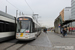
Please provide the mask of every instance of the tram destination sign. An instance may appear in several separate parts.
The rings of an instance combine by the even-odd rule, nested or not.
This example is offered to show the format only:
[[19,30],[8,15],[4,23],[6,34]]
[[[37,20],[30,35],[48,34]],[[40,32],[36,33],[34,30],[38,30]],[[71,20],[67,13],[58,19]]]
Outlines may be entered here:
[[18,20],[29,20],[29,18],[21,17],[22,18],[18,18]]

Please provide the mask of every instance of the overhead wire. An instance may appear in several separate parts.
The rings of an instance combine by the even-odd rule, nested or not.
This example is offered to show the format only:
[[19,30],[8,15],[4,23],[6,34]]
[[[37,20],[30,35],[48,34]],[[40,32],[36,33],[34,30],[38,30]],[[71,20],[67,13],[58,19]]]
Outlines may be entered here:
[[[7,0],[6,1],[18,10],[22,12],[24,11],[22,11],[15,6]],[[33,15],[34,13],[34,12],[30,6],[27,2],[28,1],[24,0],[25,2],[31,10],[32,12]]]
[[34,15],[34,11],[33,10],[27,2],[28,1],[24,0],[29,7],[33,13]]
[[23,12],[23,11],[19,9],[7,0],[6,1],[18,10],[22,12]]

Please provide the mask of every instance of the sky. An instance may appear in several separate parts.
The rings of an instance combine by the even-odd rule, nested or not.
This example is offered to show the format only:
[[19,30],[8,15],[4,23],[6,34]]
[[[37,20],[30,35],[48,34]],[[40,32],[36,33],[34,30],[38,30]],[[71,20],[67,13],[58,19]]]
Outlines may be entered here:
[[[62,11],[62,9],[64,9],[65,7],[71,7],[71,0],[26,0],[26,2],[25,2],[25,0],[0,0],[0,11],[2,11],[5,12],[5,6],[7,6],[7,13],[14,16],[16,16],[16,10],[18,10],[18,14],[19,14],[19,12],[23,12],[25,15],[30,15],[33,14],[34,11],[34,14],[38,14],[39,17],[38,20],[41,25],[42,26],[44,27],[46,26],[46,27],[54,27],[54,21],[59,16],[59,13]],[[13,4],[14,6],[10,5]],[[27,3],[29,4],[27,5]],[[11,2],[9,3],[9,2]],[[10,4],[10,3],[12,3]],[[28,5],[30,5],[28,6]],[[14,7],[14,6],[16,6]],[[31,6],[29,7],[29,6]],[[27,2],[27,3],[26,2]],[[15,7],[16,7],[16,8]],[[31,7],[31,8],[30,8]],[[32,10],[31,10],[32,9]]]

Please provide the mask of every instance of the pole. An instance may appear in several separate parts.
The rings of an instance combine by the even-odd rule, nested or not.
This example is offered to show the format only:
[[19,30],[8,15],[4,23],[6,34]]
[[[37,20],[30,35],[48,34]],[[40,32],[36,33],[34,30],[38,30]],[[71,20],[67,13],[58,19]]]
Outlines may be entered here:
[[5,8],[5,13],[7,13],[7,5]]
[[16,10],[16,17],[17,19],[18,11],[18,10]]
[[22,14],[23,16],[23,11]]
[[71,23],[71,35],[72,33],[72,21]]
[[[16,10],[16,14],[15,21],[15,35],[16,35],[16,34],[17,28],[16,30],[17,26],[17,22],[16,24],[18,14],[18,10]],[[15,36],[15,37],[16,37],[16,36]]]
[[15,25],[14,23],[15,29],[15,38],[16,36],[16,30],[17,32],[16,27],[17,29],[16,17],[14,17],[15,19]]
[[19,12],[19,17],[21,14],[21,12]]

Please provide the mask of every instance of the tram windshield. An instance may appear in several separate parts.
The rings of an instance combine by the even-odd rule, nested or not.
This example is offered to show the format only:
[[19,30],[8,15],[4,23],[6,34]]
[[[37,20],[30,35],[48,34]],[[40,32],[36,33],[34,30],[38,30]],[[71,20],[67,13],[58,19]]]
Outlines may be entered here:
[[25,33],[23,32],[29,33],[30,29],[30,21],[22,20],[18,20],[17,23],[17,32],[18,32]]

